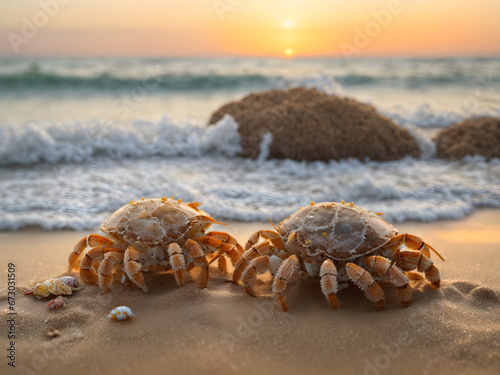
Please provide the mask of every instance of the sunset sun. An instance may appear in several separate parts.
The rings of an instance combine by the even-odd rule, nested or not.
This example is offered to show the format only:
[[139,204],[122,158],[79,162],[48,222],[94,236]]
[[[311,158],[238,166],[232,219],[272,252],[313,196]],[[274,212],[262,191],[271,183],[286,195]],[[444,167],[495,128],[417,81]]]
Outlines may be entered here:
[[289,19],[288,19],[286,20],[285,20],[283,24],[284,28],[288,29],[292,29],[295,25],[293,20]]

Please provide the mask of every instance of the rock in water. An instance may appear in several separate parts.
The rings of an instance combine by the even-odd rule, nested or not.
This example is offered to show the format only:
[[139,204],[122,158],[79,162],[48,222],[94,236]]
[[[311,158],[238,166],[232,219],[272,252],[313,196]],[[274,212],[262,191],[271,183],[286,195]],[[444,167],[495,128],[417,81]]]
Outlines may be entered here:
[[408,131],[377,112],[373,106],[359,102],[353,99],[328,95],[316,89],[293,88],[286,90],[276,90],[251,94],[238,101],[226,104],[212,114],[208,124],[214,124],[226,114],[231,114],[238,124],[242,140],[242,156],[256,158],[260,152],[260,144],[264,134],[270,132],[272,136],[269,156],[273,158],[289,158],[299,160],[325,160],[353,157],[363,160],[366,156],[373,160],[392,160],[399,159],[407,155],[418,157],[420,152],[417,142]]
[[456,160],[461,159],[466,156],[480,155],[490,159],[496,157],[500,157],[500,118],[486,117],[472,119],[468,119],[453,125],[439,132],[435,139],[438,157]]

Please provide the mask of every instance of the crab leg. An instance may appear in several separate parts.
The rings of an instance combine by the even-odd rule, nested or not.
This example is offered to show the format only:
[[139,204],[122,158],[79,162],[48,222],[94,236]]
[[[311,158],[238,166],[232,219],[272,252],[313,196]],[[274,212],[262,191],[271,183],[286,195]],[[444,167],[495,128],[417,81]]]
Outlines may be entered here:
[[85,253],[80,263],[80,275],[84,282],[89,284],[98,285],[98,279],[97,275],[94,271],[93,266],[94,261],[100,260],[104,259],[104,251],[102,246],[93,248]]
[[349,279],[365,293],[366,297],[372,301],[377,303],[377,309],[382,309],[385,303],[385,295],[383,291],[370,274],[369,272],[353,263],[347,263],[346,268]]
[[110,289],[112,285],[113,281],[113,269],[124,261],[124,254],[121,252],[109,252],[104,255],[104,259],[101,263],[98,269],[98,278],[99,286],[103,291],[103,293],[107,293]]
[[95,247],[85,253],[80,263],[80,274],[84,282],[88,284],[97,285],[98,283],[98,276],[95,270],[94,266],[94,262],[98,261],[102,261],[104,258],[104,254],[111,251],[121,251],[117,248],[106,248],[103,246],[98,246],[100,247]]
[[242,254],[244,251],[242,247],[234,237],[229,234],[225,232],[217,231],[212,231],[208,233],[207,232],[206,236],[213,237],[225,243],[235,245],[236,249],[239,254]]
[[430,259],[430,251],[433,251],[443,262],[444,259],[433,247],[425,243],[420,237],[410,234],[404,233],[394,237],[388,242],[386,246],[392,248],[396,248],[403,244],[410,249],[417,250],[423,254]]
[[186,243],[186,248],[190,255],[193,260],[195,266],[202,267],[202,272],[200,277],[200,281],[201,289],[206,288],[208,283],[209,277],[209,264],[205,255],[200,245],[196,242],[190,239]]
[[273,231],[269,230],[259,230],[250,236],[246,244],[245,249],[246,250],[258,243],[260,237],[270,241],[274,246],[280,250],[284,250],[284,246],[283,243],[279,234]]
[[341,307],[341,305],[336,296],[336,294],[338,291],[337,270],[332,260],[328,259],[323,262],[320,270],[321,284],[321,289],[323,293],[326,297],[330,304],[333,308],[337,309]]
[[181,247],[176,243],[170,243],[167,250],[169,257],[171,266],[175,276],[176,281],[179,286],[182,286],[185,282],[187,275],[185,260]]
[[245,246],[245,250],[247,250],[256,245],[258,242],[259,241],[262,230],[258,230],[250,236]]
[[219,254],[214,258],[213,258],[211,262],[218,258],[224,254],[227,253],[232,260],[233,258],[237,259],[239,258],[239,254],[236,249],[236,246],[232,244],[226,243],[212,236],[203,236],[201,237],[195,238],[195,241],[201,244],[203,244],[216,249],[220,249]]
[[251,260],[259,256],[263,255],[267,255],[267,256],[271,255],[273,248],[269,242],[270,241],[265,241],[253,246],[249,249],[245,251],[241,257],[235,264],[235,269],[233,275],[232,281],[236,283],[241,279],[242,273],[248,266]]
[[364,259],[364,263],[366,267],[370,272],[375,273],[383,277],[384,277],[396,287],[403,307],[408,307],[411,301],[412,294],[408,279],[404,272],[394,264],[393,264],[386,258],[382,256],[366,256]]
[[[212,261],[218,258],[219,260],[219,265],[223,254],[227,254],[231,260],[233,264],[240,258],[243,252],[243,248],[239,244],[236,239],[227,233],[225,232],[214,231],[207,233],[205,237],[201,237],[207,245],[212,247],[221,248],[220,253]],[[217,242],[214,241],[214,239],[226,245],[233,245],[228,251],[226,246],[221,245]]]
[[299,265],[299,261],[298,256],[294,254],[287,258],[280,266],[274,280],[273,285],[273,291],[274,295],[279,297],[280,301],[283,311],[288,311],[288,307],[285,299],[282,293],[286,290],[287,283],[293,276],[296,272]]
[[139,261],[143,260],[143,256],[138,250],[131,246],[125,251],[124,258],[124,269],[127,275],[132,282],[146,292],[148,291],[148,289],[144,282],[144,279],[141,271],[142,267],[141,263]]
[[110,239],[101,235],[92,234],[83,238],[78,241],[69,257],[69,265],[70,271],[74,271],[78,269],[78,266],[77,266],[79,258],[82,252],[86,247],[90,247],[103,246],[103,247],[110,246],[115,243]]
[[400,251],[397,259],[396,263],[402,270],[407,271],[416,269],[420,272],[425,273],[425,277],[431,284],[435,288],[440,288],[440,274],[438,269],[434,265],[432,260],[428,257],[418,251],[412,250],[406,251]]
[[221,271],[226,273],[227,271],[227,262],[225,257],[224,256],[220,256],[218,259],[218,267]]
[[270,270],[270,263],[269,256],[265,255],[254,258],[243,271],[241,279],[246,292],[251,296],[256,297],[256,294],[252,287],[256,280],[258,274],[262,274],[269,270]]

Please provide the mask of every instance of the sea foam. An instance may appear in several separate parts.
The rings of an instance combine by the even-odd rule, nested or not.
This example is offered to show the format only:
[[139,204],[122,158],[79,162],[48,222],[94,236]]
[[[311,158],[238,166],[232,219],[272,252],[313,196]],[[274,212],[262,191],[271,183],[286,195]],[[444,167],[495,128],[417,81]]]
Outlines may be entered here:
[[17,229],[33,225],[48,229],[72,228],[80,230],[94,228],[115,210],[127,202],[143,197],[175,196],[186,201],[203,202],[202,208],[219,220],[266,221],[268,217],[278,222],[311,201],[350,201],[374,211],[385,212],[384,218],[392,222],[415,221],[430,221],[462,218],[478,207],[500,207],[500,160],[496,159],[489,161],[476,157],[453,162],[443,160],[406,158],[390,162],[363,162],[354,159],[326,162],[304,162],[288,160],[253,160],[221,155],[208,155],[202,158],[154,156],[148,159],[97,159],[81,164],[43,164],[33,168],[3,169],[0,184],[0,229]]
[[105,157],[113,159],[138,158],[145,158],[153,156],[161,156],[165,157],[184,156],[198,157],[209,154],[232,156],[240,151],[240,138],[235,120],[229,114],[213,126],[205,127],[193,121],[175,121],[166,116],[158,122],[139,120],[128,123],[120,123],[104,120],[75,121],[68,123],[40,122],[21,125],[0,126],[0,166],[25,165],[41,163],[84,163],[94,158]]

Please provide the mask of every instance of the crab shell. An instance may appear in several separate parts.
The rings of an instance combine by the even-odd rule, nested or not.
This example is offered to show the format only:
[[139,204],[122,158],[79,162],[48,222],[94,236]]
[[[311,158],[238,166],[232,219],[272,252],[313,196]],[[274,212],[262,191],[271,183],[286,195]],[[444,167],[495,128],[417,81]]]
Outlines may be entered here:
[[389,242],[398,232],[392,225],[374,213],[350,203],[324,202],[309,206],[301,209],[279,224],[278,233],[286,245],[287,252],[311,256],[326,252],[332,258],[336,260],[348,261],[372,252]]
[[126,242],[139,249],[150,248],[176,242],[181,246],[190,238],[195,237],[197,233],[202,233],[215,221],[208,213],[170,198],[156,198],[135,201],[120,208],[109,218],[101,224],[101,230],[112,237]]

